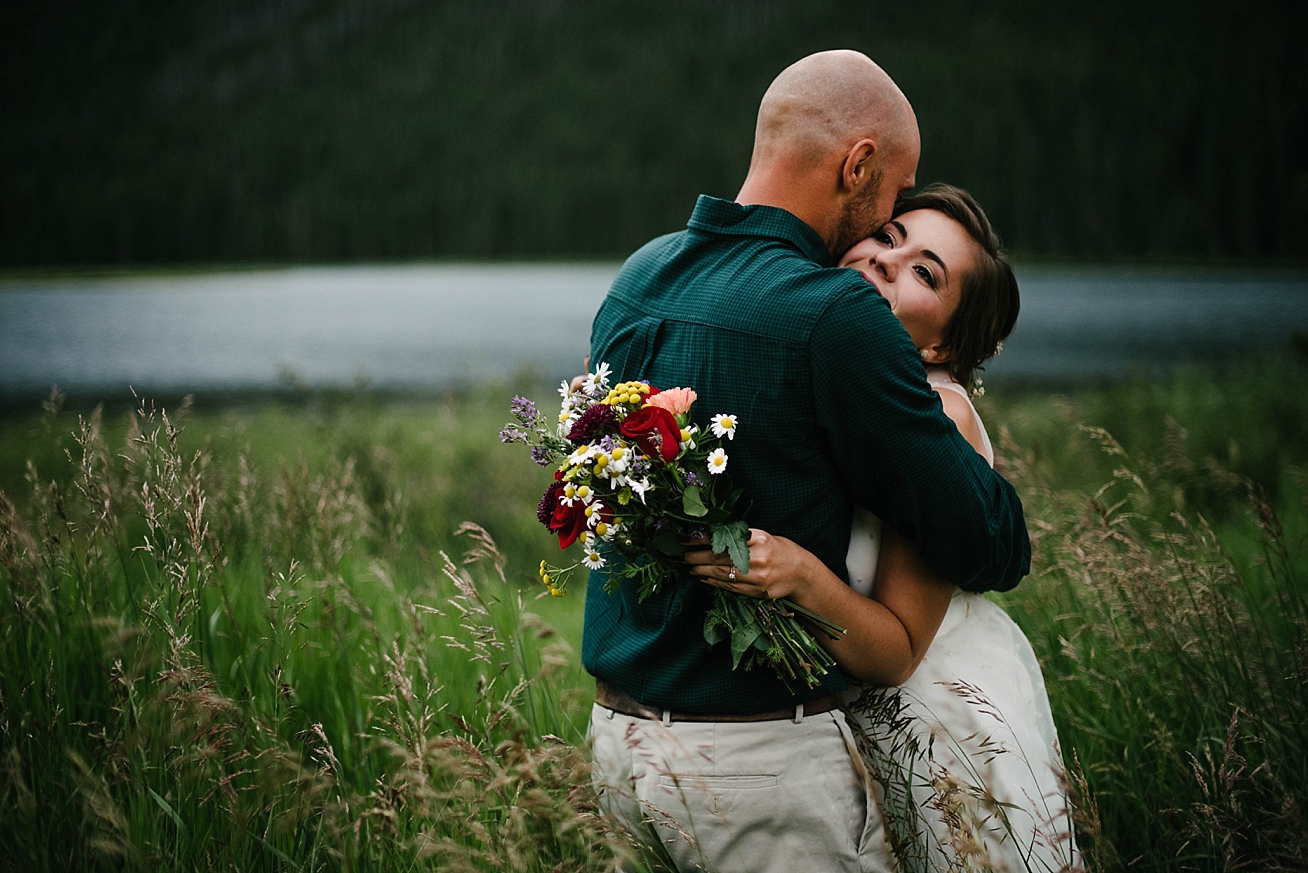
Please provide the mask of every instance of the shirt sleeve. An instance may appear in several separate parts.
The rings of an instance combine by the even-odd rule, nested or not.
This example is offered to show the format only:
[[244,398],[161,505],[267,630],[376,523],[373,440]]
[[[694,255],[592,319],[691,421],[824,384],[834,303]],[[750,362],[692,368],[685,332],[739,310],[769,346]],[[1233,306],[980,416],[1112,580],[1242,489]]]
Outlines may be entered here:
[[967,591],[1010,590],[1030,571],[1030,545],[1020,501],[1010,483],[997,474],[957,431],[928,382],[910,338],[884,301],[870,285],[842,294],[816,321],[811,338],[811,365],[816,417],[852,498],[917,545],[918,552],[932,571]]

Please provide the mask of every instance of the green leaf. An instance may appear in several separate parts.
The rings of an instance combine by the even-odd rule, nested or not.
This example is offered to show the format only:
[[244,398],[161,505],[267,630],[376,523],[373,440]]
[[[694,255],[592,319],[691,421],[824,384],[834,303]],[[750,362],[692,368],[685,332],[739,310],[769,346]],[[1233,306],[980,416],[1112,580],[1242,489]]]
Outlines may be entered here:
[[674,530],[662,530],[649,541],[657,550],[668,556],[681,557],[687,549]]
[[[733,664],[733,670],[738,668],[742,657],[755,643],[763,633],[762,628],[753,615],[736,610],[736,620],[735,625],[731,630],[731,649]],[[722,596],[736,597],[736,595],[730,595],[724,592]]]
[[700,518],[707,514],[708,510],[702,500],[699,486],[692,485],[687,487],[683,493],[683,509],[686,514],[693,518]]
[[716,525],[711,528],[712,534],[712,548],[715,553],[729,553],[733,563],[738,571],[744,574],[749,573],[749,551],[748,547],[749,531],[748,525],[744,521],[739,520],[723,525]]
[[706,620],[703,631],[704,638],[707,644],[711,646],[716,645],[729,637],[730,631],[724,624],[717,622],[711,622]]

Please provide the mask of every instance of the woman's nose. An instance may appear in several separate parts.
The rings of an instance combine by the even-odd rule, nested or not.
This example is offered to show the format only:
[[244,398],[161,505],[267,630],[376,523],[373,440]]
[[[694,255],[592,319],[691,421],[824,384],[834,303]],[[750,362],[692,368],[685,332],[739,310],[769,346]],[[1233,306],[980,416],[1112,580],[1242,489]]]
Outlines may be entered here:
[[896,260],[893,255],[893,251],[888,250],[877,254],[872,257],[871,261],[876,272],[880,273],[887,281],[894,281],[897,268]]

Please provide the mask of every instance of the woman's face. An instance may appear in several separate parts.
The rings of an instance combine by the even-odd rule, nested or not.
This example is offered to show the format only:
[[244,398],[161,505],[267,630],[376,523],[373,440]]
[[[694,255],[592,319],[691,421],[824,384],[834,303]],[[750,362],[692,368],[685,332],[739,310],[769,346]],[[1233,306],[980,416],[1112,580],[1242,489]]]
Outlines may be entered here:
[[876,285],[928,363],[943,363],[948,354],[940,347],[944,329],[959,303],[963,278],[975,266],[980,248],[956,221],[935,210],[921,209],[902,214],[850,249],[839,264],[857,269]]

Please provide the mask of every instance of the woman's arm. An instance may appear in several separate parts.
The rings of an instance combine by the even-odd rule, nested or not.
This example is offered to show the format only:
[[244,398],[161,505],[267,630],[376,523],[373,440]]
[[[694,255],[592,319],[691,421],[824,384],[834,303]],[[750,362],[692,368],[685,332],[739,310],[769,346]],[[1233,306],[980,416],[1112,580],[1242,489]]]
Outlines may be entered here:
[[691,572],[708,583],[748,596],[787,599],[848,629],[838,641],[816,633],[818,641],[846,671],[860,680],[880,684],[900,684],[908,678],[926,653],[947,609],[955,586],[930,574],[909,542],[886,527],[871,600],[854,591],[807,550],[788,539],[752,528],[750,541],[750,572],[729,581],[730,559],[706,549],[686,553]]
[[[871,599],[856,593],[812,554],[790,540],[752,529],[750,542],[750,573],[736,576],[734,585],[728,579],[730,560],[705,549],[686,553],[693,573],[710,584],[755,597],[786,598],[847,628],[846,636],[834,641],[820,633],[815,636],[843,669],[860,680],[877,684],[899,685],[913,673],[932,642],[953,596],[954,585],[930,573],[911,542],[884,525]],[[982,440],[968,401],[951,390],[939,392],[945,410],[972,447],[983,454]]]

